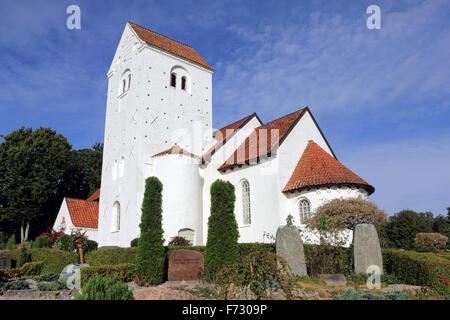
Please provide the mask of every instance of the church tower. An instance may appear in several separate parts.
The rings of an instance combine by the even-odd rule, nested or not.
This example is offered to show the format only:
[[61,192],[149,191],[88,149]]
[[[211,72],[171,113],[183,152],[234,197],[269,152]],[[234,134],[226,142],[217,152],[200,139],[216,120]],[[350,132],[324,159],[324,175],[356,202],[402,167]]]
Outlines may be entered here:
[[117,245],[128,248],[131,240],[138,236],[142,202],[146,178],[152,174],[153,156],[175,146],[199,156],[203,154],[212,134],[212,76],[213,70],[193,48],[132,23],[127,23],[107,76],[108,84],[104,145],[98,232],[100,246]]

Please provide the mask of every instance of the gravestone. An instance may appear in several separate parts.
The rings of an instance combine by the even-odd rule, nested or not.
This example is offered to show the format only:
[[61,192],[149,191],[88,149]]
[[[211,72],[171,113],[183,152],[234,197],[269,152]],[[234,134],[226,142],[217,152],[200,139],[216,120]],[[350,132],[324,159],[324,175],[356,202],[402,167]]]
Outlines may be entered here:
[[276,253],[284,258],[290,267],[292,274],[301,276],[307,275],[307,271],[305,262],[305,258],[303,244],[298,230],[295,226],[291,225],[286,225],[278,227],[276,234]]
[[59,279],[66,279],[66,283],[68,288],[71,289],[80,289],[81,287],[81,276],[80,269],[85,267],[89,267],[89,264],[69,264],[64,268],[59,277]]
[[374,265],[380,267],[380,275],[383,271],[382,257],[380,245],[378,237],[377,232],[373,224],[359,224],[355,226],[354,239],[354,267],[356,273],[367,273],[369,267]]
[[168,279],[170,281],[195,280],[201,280],[204,267],[204,259],[203,255],[199,252],[194,250],[181,249],[179,250],[174,250],[169,258]]
[[7,253],[0,253],[0,269],[4,269],[11,268],[11,255]]
[[318,276],[325,281],[328,287],[329,286],[345,286],[346,284],[346,279],[344,275],[342,274],[322,274]]

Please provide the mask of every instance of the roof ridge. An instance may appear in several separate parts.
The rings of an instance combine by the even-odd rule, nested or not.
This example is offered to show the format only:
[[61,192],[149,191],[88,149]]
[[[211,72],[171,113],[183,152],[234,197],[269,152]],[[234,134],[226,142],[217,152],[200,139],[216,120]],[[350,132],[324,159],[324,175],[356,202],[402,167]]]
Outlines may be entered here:
[[130,24],[132,24],[138,27],[142,28],[146,30],[154,33],[161,36],[173,41],[177,42],[178,43],[188,47],[196,51],[192,46],[186,44],[174,39],[164,35],[155,31],[142,26],[137,24],[130,21],[127,22]]
[[[306,106],[302,108],[285,115],[275,119],[260,126],[256,128],[255,129],[255,130],[260,128],[266,125],[268,125],[283,118],[285,118],[294,114],[294,113],[300,112],[298,116],[297,117],[297,118],[300,117],[303,112],[301,112],[299,111],[304,111],[309,108]],[[293,125],[295,123],[294,121]]]

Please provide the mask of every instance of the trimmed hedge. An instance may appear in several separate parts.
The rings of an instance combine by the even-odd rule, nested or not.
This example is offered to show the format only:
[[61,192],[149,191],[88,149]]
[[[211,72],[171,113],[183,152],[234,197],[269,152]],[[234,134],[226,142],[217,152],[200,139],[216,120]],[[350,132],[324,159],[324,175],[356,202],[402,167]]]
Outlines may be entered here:
[[78,257],[77,253],[73,252],[69,252],[55,249],[41,248],[43,249],[32,249],[31,252],[32,257],[32,261],[42,261],[43,265],[41,274],[50,273],[60,274],[66,265],[71,264],[78,264]]
[[115,248],[91,251],[86,254],[85,258],[85,262],[91,266],[108,265],[115,265],[127,263],[135,264],[136,260],[136,248],[132,247],[130,248]]
[[81,284],[82,286],[91,278],[96,275],[99,275],[103,277],[111,276],[116,272],[119,276],[119,277],[122,282],[129,282],[133,280],[136,275],[135,264],[125,263],[124,264],[110,265],[103,265],[86,267],[80,269],[81,279]]
[[401,281],[407,284],[424,286],[428,286],[436,290],[439,294],[446,295],[450,294],[450,285],[441,282],[440,277],[442,274],[447,280],[450,276],[450,261],[448,258],[432,253],[423,253],[411,251],[403,251],[392,249],[385,249],[382,251],[383,255],[383,259],[384,271],[389,274],[392,274]]
[[345,275],[353,274],[353,250],[350,246],[350,248],[331,246],[304,244],[305,260],[308,273],[311,277],[320,274],[330,274],[341,273]]
[[25,263],[22,267],[16,268],[4,269],[0,270],[0,274],[5,277],[8,278],[19,278],[29,276],[36,276],[40,275],[43,267],[43,262],[39,261],[37,262],[29,262]]

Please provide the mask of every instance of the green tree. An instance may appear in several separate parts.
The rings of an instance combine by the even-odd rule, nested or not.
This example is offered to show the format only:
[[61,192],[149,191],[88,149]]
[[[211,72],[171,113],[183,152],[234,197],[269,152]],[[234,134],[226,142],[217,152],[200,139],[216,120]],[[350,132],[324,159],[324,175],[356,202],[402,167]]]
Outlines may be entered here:
[[234,187],[231,183],[220,180],[216,180],[211,186],[210,190],[211,194],[211,213],[208,222],[208,231],[207,242],[205,252],[205,261],[206,267],[210,272],[214,272],[220,269],[223,264],[233,263],[239,258],[239,251],[238,240],[239,236],[238,227],[234,214],[235,198],[235,191]]
[[[71,146],[65,137],[48,128],[41,128],[35,130],[22,128],[2,137],[5,139],[0,145],[0,225],[7,222],[16,230],[20,230],[21,241],[27,240],[31,224],[46,218],[47,210],[46,206],[55,195],[62,182],[63,175],[70,155]],[[15,230],[10,230],[10,235]]]
[[145,187],[144,197],[143,201],[140,228],[140,236],[136,251],[136,262],[137,282],[146,285],[156,285],[162,283],[164,279],[165,267],[165,253],[162,224],[162,192],[163,186],[157,177],[151,177],[146,180]]
[[388,224],[385,231],[390,242],[393,247],[400,248],[407,250],[413,250],[415,246],[414,239],[417,233],[426,233],[431,232],[431,228],[428,214],[419,214],[411,210],[403,210],[390,217]]

